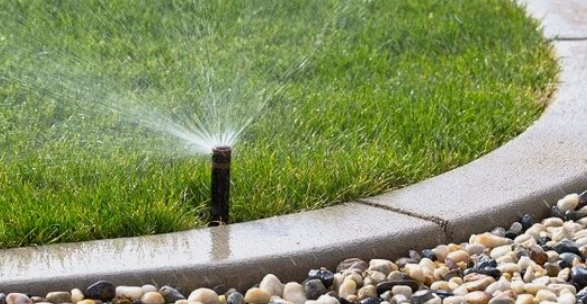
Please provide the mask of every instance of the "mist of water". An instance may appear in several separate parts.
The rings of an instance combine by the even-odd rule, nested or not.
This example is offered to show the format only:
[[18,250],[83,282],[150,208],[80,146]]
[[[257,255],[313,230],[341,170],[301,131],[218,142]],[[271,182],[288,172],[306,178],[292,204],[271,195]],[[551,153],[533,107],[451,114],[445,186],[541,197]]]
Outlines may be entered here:
[[[208,38],[215,36],[214,27],[207,21],[194,28],[189,19],[183,20],[179,28],[165,28],[166,31],[193,29],[192,33],[181,40],[170,41],[178,51],[178,57],[169,61],[181,67],[175,69],[187,77],[177,86],[189,89],[178,92],[170,83],[156,84],[147,77],[138,77],[119,71],[119,78],[93,73],[93,69],[99,70],[101,62],[89,60],[87,54],[94,52],[88,46],[73,40],[57,42],[53,45],[43,45],[36,42],[40,36],[49,34],[25,16],[4,18],[15,12],[1,12],[0,17],[14,22],[0,22],[0,33],[13,33],[9,35],[0,35],[0,55],[10,55],[14,60],[0,74],[0,85],[13,85],[20,90],[55,106],[65,108],[63,117],[58,118],[47,128],[62,137],[72,136],[83,141],[89,131],[95,134],[116,132],[115,136],[122,141],[127,137],[156,137],[163,136],[167,139],[166,144],[140,148],[178,155],[188,155],[196,153],[210,153],[212,147],[219,145],[235,145],[247,128],[266,108],[269,103],[287,90],[290,78],[301,71],[324,44],[324,35],[344,8],[340,9],[325,17],[318,35],[314,37],[310,46],[300,50],[300,55],[284,64],[282,58],[273,58],[276,63],[267,71],[259,71],[244,46]],[[105,31],[118,25],[109,20],[119,19],[116,11],[98,13],[91,13],[90,17],[100,21]],[[216,52],[219,43],[232,50],[217,58]],[[162,77],[176,77],[160,67],[156,72]],[[143,37],[128,37],[137,40],[136,45],[140,47]],[[271,78],[260,76],[261,72],[277,75]],[[134,60],[130,57],[117,59],[122,63]],[[116,125],[121,122],[127,125],[122,132]],[[133,33],[124,24],[120,24],[123,31]],[[241,24],[244,33],[250,18]],[[82,121],[102,122],[94,125],[85,123],[81,126]],[[90,33],[97,42],[102,38]],[[103,127],[103,120],[109,127]],[[128,79],[134,79],[129,85]]]

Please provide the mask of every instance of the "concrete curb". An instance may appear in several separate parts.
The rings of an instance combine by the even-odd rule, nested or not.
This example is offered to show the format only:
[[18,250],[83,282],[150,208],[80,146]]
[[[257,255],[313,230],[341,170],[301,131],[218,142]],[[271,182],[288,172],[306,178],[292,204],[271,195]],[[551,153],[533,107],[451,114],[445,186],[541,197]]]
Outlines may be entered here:
[[471,234],[513,222],[522,213],[533,213],[540,217],[563,194],[587,188],[587,108],[583,98],[587,95],[587,41],[581,41],[587,34],[587,20],[577,17],[587,15],[587,3],[581,0],[527,0],[522,2],[535,17],[543,19],[545,34],[554,39],[563,70],[560,88],[546,112],[529,130],[497,150],[469,164],[412,186],[383,195],[320,210],[213,228],[151,236],[13,249],[0,251],[0,291],[42,294],[51,291],[82,287],[98,279],[107,279],[116,284],[164,283],[190,289],[221,284],[245,288],[257,283],[267,273],[277,274],[283,281],[304,279],[309,268],[323,266],[333,268],[340,261],[347,257],[373,258],[378,257],[395,258],[411,249],[421,249],[450,241],[462,241]]

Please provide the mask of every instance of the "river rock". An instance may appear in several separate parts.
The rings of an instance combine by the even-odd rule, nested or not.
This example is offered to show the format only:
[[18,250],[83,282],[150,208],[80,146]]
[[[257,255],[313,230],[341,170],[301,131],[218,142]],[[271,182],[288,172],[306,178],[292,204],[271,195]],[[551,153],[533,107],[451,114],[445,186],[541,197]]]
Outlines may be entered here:
[[542,290],[538,290],[535,297],[535,301],[539,303],[545,301],[557,302],[557,295],[550,291],[545,289],[540,289]]
[[515,304],[531,304],[534,302],[534,298],[532,295],[528,294],[519,294],[515,302]]
[[575,304],[576,302],[576,298],[574,294],[567,292],[568,293],[563,293],[558,297],[557,302],[561,304]]
[[422,304],[428,302],[428,301],[433,299],[434,297],[432,292],[428,290],[420,290],[413,294],[410,300],[410,304]]
[[579,204],[579,195],[575,193],[576,194],[571,194],[567,195],[558,201],[556,205],[559,210],[564,213],[568,211],[574,210]]
[[312,300],[316,300],[322,295],[327,293],[328,291],[326,287],[324,285],[321,280],[317,279],[313,279],[305,282],[304,287],[305,294],[307,299]]
[[308,274],[308,278],[309,280],[314,279],[320,279],[326,288],[330,288],[333,284],[334,280],[334,273],[325,268],[322,268],[318,269],[314,269],[310,270]]
[[340,298],[347,298],[347,297],[356,293],[357,286],[355,282],[351,280],[347,280],[342,283],[342,284],[339,289],[338,293]]
[[69,292],[50,292],[45,297],[47,301],[53,303],[57,304],[62,303],[70,303],[72,302],[71,295]]
[[32,302],[35,303],[40,303],[42,302],[47,303],[47,301],[44,297],[36,296],[30,296]]
[[271,295],[267,290],[259,288],[250,288],[246,293],[244,297],[244,301],[247,303],[264,304],[265,304],[269,303],[271,299]]
[[244,297],[241,293],[237,292],[233,292],[229,294],[227,298],[227,304],[245,304]]
[[507,296],[502,296],[501,294],[497,296],[492,298],[489,302],[489,304],[515,304],[515,299],[511,297]]
[[433,261],[436,261],[437,259],[437,257],[434,252],[430,249],[424,249],[423,251],[422,249],[421,255],[423,258],[427,258]]
[[7,304],[32,304],[32,300],[25,294],[19,293],[11,293],[7,295],[5,300]]
[[143,293],[152,292],[156,292],[158,291],[157,287],[151,284],[146,284],[140,287],[143,289]]
[[483,275],[483,277],[481,277],[473,281],[468,282],[462,285],[464,287],[469,291],[483,291],[490,285],[496,281],[493,277]]
[[2,293],[0,293],[0,304],[6,304],[6,294]]
[[455,250],[457,251],[450,252],[447,256],[447,258],[455,262],[455,263],[464,262],[468,262],[469,260],[469,254],[467,251],[463,250]]
[[[303,286],[298,283],[290,282],[285,285],[283,292],[283,299],[292,303],[297,304],[304,304],[307,299],[304,290]],[[352,282],[352,284],[356,284],[351,280],[347,280],[342,283],[341,288],[348,282]]]
[[513,242],[512,240],[505,238],[500,237],[487,232],[481,234],[475,235],[471,237],[473,243],[484,245],[487,249],[492,249],[496,247],[512,244]]
[[320,304],[340,304],[340,302],[334,297],[330,295],[326,294],[321,296],[320,296],[317,301]]
[[[118,286],[116,287],[116,291],[115,293],[117,297],[126,297],[132,300],[136,300],[141,298],[141,297],[144,293],[142,287],[138,286]],[[173,302],[168,302],[171,303]]]
[[105,281],[101,280],[87,287],[84,293],[86,298],[95,299],[100,300],[104,302],[108,302],[112,300],[116,295],[116,286],[112,283]]
[[74,304],[78,303],[78,302],[83,300],[85,296],[81,290],[77,288],[75,288],[70,291],[71,296],[71,302]]
[[396,295],[397,294],[402,294],[407,297],[405,298],[410,298],[413,294],[413,290],[410,286],[402,285],[395,285],[397,286],[393,286],[391,290],[392,294]]
[[387,277],[386,275],[378,271],[371,270],[367,270],[367,271],[363,273],[364,278],[363,283],[363,285],[376,285],[384,281],[386,281]]
[[176,301],[183,300],[185,299],[184,295],[176,289],[170,286],[166,285],[164,286],[163,286],[159,289],[159,293],[164,297],[165,301],[165,303],[175,303]]
[[548,258],[548,256],[544,250],[540,247],[540,246],[536,245],[530,248],[530,252],[529,256],[532,260],[538,264],[542,265],[547,262]]
[[367,285],[362,287],[358,290],[357,295],[359,298],[359,300],[367,299],[368,298],[376,298],[377,296],[377,291],[375,286],[371,285]]
[[581,287],[583,287],[587,286],[587,268],[576,266],[578,267],[573,267],[571,270],[571,280],[576,284]]
[[498,281],[491,284],[485,289],[485,292],[491,295],[498,291],[500,292],[504,292],[510,290],[511,286],[511,282],[506,279],[502,276]]
[[391,280],[393,281],[383,282],[378,284],[377,286],[377,290],[378,294],[383,294],[384,292],[392,290],[393,287],[398,285],[403,286],[407,286],[411,288],[412,292],[416,292],[419,288],[419,284],[416,282],[412,280]]
[[338,264],[336,268],[337,273],[338,272],[342,272],[348,269],[353,269],[361,273],[368,269],[368,264],[364,261],[360,259],[356,258],[351,258],[345,260]]
[[473,291],[475,292],[467,293],[464,297],[464,298],[467,303],[474,304],[488,304],[488,303],[491,298],[491,296],[485,292],[481,291]]
[[258,287],[268,292],[271,296],[275,296],[282,297],[283,291],[283,286],[281,282],[278,277],[272,274],[267,274],[263,279]]
[[398,267],[392,262],[388,260],[382,259],[371,259],[369,263],[369,270],[377,271],[382,273],[387,276],[391,271],[399,270],[398,269]]
[[147,292],[141,296],[141,302],[143,302],[145,304],[165,304],[165,300],[163,296],[160,293],[156,292]]
[[480,255],[484,252],[486,248],[481,244],[473,244],[467,243],[467,245],[465,247],[466,251],[470,254],[468,255]]
[[537,222],[534,216],[530,214],[524,214],[521,219],[520,222],[523,231],[527,230],[528,229]]
[[506,245],[504,246],[500,246],[495,248],[491,250],[490,255],[491,258],[494,259],[498,259],[512,252],[512,246],[510,245]]
[[561,240],[555,247],[554,245],[554,250],[560,254],[566,252],[570,252],[580,256],[582,254],[581,253],[573,241],[569,240]]
[[424,283],[425,278],[422,267],[420,265],[416,264],[407,264],[404,269],[405,273],[411,278],[416,281],[420,283]]
[[450,285],[447,281],[442,280],[440,281],[436,281],[431,284],[430,287],[431,290],[436,291],[441,290],[448,291],[452,290],[451,286]]
[[127,297],[123,296],[115,296],[115,298],[109,303],[114,304],[135,304],[132,302],[139,302],[142,304],[143,302],[139,300],[134,300],[134,301]]
[[86,300],[79,301],[78,304],[97,304],[99,303],[95,303],[97,302],[91,299],[84,299]]
[[382,300],[376,297],[368,297],[370,298],[365,298],[359,301],[359,304],[381,304]]
[[206,288],[198,288],[191,293],[188,298],[188,302],[192,303],[193,302],[200,302],[203,304],[217,304],[218,302],[218,294],[214,291],[212,289]]

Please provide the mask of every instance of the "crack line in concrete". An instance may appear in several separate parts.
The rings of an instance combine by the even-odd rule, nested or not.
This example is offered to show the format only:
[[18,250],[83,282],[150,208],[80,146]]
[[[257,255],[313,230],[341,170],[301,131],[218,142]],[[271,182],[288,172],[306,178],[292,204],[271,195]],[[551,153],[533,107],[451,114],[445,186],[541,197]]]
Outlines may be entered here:
[[558,37],[558,36],[551,39],[553,41],[566,42],[570,42],[579,41],[577,42],[583,41],[587,41],[587,37]]
[[433,223],[439,226],[442,230],[448,242],[452,239],[451,235],[448,230],[448,222],[447,222],[441,218],[434,216],[427,216],[407,211],[397,208],[385,205],[376,204],[366,200],[358,199],[354,202],[376,208],[382,209],[396,213],[404,215]]

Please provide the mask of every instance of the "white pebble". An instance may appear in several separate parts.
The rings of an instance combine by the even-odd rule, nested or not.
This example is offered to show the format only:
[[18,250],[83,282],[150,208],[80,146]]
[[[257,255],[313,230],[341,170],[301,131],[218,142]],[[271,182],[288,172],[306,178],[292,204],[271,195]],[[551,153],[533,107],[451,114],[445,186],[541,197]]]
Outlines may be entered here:
[[141,287],[143,291],[143,293],[152,292],[157,292],[158,290],[156,286],[150,284],[146,284]]
[[193,302],[200,302],[203,304],[217,304],[218,302],[218,296],[216,292],[211,289],[207,288],[200,288],[195,290],[190,294],[188,298],[188,302],[192,303]]
[[9,304],[31,304],[32,302],[30,298],[26,295],[21,293],[11,293],[6,296],[6,303]]
[[353,295],[357,292],[356,291],[357,286],[355,282],[351,280],[347,280],[340,286],[339,293],[339,297],[342,298],[346,299],[349,295]]
[[495,248],[491,250],[490,254],[491,258],[496,259],[497,259],[504,256],[509,253],[512,252],[512,248],[510,245],[506,245],[504,246],[500,246]]
[[576,298],[574,294],[567,292],[568,293],[564,293],[559,296],[557,302],[561,304],[575,304],[576,302]]
[[424,283],[425,277],[421,266],[417,264],[407,264],[404,269],[405,273],[413,279],[420,283]]
[[383,273],[387,276],[391,271],[398,270],[398,267],[392,262],[388,260],[382,259],[371,259],[369,263],[369,269]]
[[[283,299],[292,303],[297,304],[304,304],[307,299],[306,298],[303,286],[299,284],[294,282],[290,282],[285,285],[283,292]],[[346,282],[351,282],[356,286],[355,282],[351,280],[347,280],[342,283],[341,288],[346,284],[352,284]]]
[[270,295],[282,297],[283,291],[283,286],[281,282],[278,277],[272,274],[269,274],[264,277],[259,286],[259,288],[260,288],[268,292]]
[[141,297],[141,301],[146,304],[165,304],[165,301],[163,297],[160,293],[156,292],[147,292]]
[[270,302],[272,296],[269,292],[263,289],[259,288],[250,288],[246,293],[244,297],[244,301],[247,303],[264,304],[266,304]]
[[83,300],[84,299],[84,295],[82,291],[80,289],[76,288],[75,288],[71,290],[71,296],[72,304],[76,304],[78,302]]
[[556,294],[550,291],[545,289],[540,289],[536,294],[535,298],[536,302],[550,301],[554,302],[558,301],[557,300]]
[[142,287],[136,286],[117,286],[116,289],[116,296],[121,297],[127,297],[131,299],[132,300],[137,300],[141,298],[141,296],[146,292],[144,292]]
[[340,304],[338,300],[336,298],[326,294],[322,295],[317,299],[317,301],[318,303],[323,304]]
[[405,298],[410,298],[412,295],[412,290],[409,286],[401,285],[395,285],[397,286],[393,286],[391,291],[394,295],[401,294],[405,296],[407,297]]
[[576,194],[571,194],[567,195],[561,199],[557,202],[557,208],[564,213],[564,212],[568,211],[573,210],[578,206],[579,202],[579,195],[575,193]]

